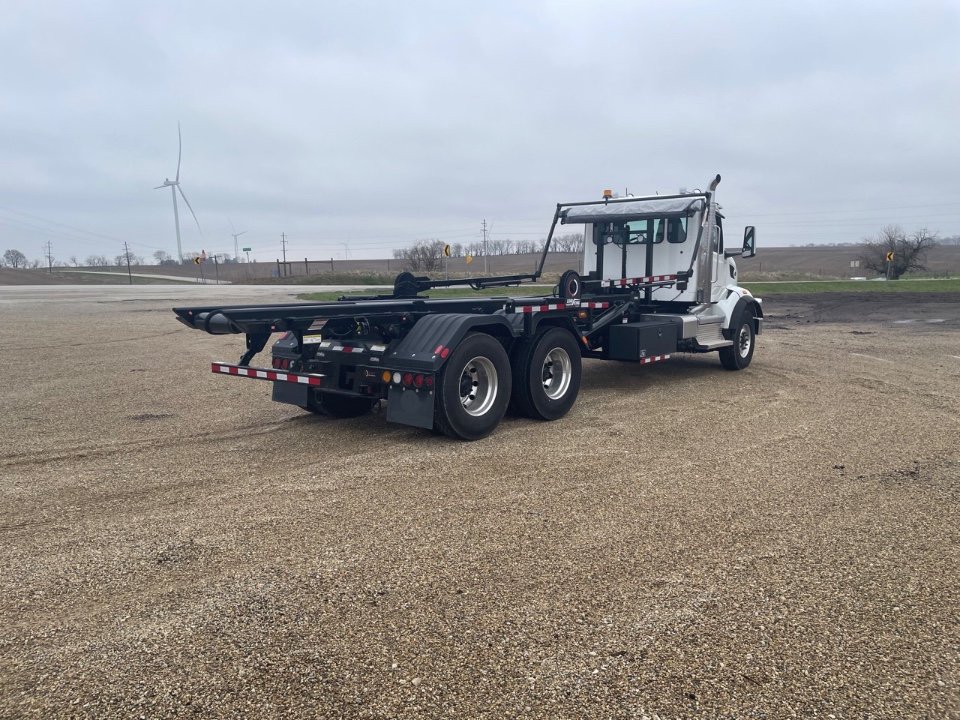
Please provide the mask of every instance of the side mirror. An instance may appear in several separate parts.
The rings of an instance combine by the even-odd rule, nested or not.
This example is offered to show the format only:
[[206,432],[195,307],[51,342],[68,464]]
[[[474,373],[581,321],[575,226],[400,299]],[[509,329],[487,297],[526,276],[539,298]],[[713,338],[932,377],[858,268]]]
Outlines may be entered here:
[[746,226],[744,232],[744,238],[742,252],[742,257],[747,258],[756,256],[755,226]]

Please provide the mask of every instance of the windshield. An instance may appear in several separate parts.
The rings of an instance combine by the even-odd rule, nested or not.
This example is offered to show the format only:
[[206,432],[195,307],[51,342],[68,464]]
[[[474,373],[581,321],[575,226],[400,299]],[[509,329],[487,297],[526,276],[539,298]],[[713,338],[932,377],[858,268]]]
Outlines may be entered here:
[[687,218],[654,218],[627,222],[623,235],[626,239],[626,244],[646,244],[652,241],[654,244],[661,243],[665,240],[670,243],[684,243],[687,236]]

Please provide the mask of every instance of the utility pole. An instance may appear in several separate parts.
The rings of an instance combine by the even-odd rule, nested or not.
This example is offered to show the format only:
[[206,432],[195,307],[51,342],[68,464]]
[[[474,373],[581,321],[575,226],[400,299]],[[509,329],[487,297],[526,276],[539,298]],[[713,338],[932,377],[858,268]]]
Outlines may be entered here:
[[488,250],[487,247],[487,233],[488,235],[487,223],[485,219],[483,219],[482,224],[483,249],[484,261],[484,274],[489,276]]
[[132,286],[132,276],[130,264],[130,255],[127,242],[124,242],[125,256],[128,272],[128,281]]
[[46,245],[46,256],[48,260],[48,272],[52,274],[52,244],[49,240]]
[[281,240],[283,259],[283,271],[284,277],[287,273],[286,256],[286,246],[287,242],[286,240],[285,233],[281,233]]

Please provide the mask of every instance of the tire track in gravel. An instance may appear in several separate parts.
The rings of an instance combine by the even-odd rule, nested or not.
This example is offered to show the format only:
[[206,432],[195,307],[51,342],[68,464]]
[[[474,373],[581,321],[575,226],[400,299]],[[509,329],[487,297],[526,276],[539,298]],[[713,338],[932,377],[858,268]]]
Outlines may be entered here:
[[77,446],[58,453],[39,453],[35,452],[0,455],[0,467],[18,467],[43,464],[68,460],[102,457],[137,448],[160,449],[182,444],[187,441],[194,443],[202,443],[244,438],[272,433],[284,428],[287,423],[301,422],[305,418],[293,417],[280,422],[276,422],[266,425],[253,424],[223,431],[214,431],[192,434],[188,438],[181,435],[161,435],[104,445]]

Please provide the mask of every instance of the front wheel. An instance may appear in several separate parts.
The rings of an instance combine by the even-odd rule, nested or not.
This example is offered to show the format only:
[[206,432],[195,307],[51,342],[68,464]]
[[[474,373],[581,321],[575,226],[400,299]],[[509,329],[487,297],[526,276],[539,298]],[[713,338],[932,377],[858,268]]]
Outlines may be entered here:
[[517,346],[514,358],[514,382],[512,405],[518,413],[534,419],[551,421],[561,418],[571,409],[577,398],[581,381],[582,361],[578,342],[570,331],[560,328],[551,328],[538,337],[533,343]]
[[503,417],[511,395],[511,369],[508,355],[499,341],[492,336],[482,333],[470,333],[453,351],[443,368],[438,384],[434,422],[436,428],[452,438],[472,441],[480,439],[490,434]]
[[719,349],[719,354],[722,366],[728,370],[740,370],[746,368],[751,362],[755,344],[755,321],[753,315],[745,314],[741,319],[732,336],[733,346]]

